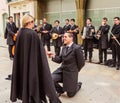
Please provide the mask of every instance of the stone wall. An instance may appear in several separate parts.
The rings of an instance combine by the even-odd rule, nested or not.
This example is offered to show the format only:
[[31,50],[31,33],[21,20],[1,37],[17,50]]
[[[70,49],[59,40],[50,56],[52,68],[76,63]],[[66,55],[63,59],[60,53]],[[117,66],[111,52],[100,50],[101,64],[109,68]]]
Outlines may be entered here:
[[87,8],[87,12],[86,13],[87,17],[91,17],[93,21],[93,23],[96,27],[97,30],[99,25],[100,27],[101,23],[103,17],[107,17],[109,21],[108,22],[112,27],[113,23],[113,18],[116,16],[120,17],[120,1],[118,0],[89,0]]

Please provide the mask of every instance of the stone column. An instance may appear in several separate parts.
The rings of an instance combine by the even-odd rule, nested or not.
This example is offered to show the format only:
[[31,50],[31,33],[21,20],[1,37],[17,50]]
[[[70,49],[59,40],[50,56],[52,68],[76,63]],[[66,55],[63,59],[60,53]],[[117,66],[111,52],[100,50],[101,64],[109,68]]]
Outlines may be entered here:
[[81,44],[82,44],[81,31],[84,25],[85,17],[85,11],[87,0],[75,0],[76,4],[77,18],[77,23],[80,29],[80,35],[78,35],[78,43]]
[[43,1],[44,0],[34,0],[34,6],[35,14],[35,18],[37,21],[38,26],[40,23],[40,21],[44,16],[43,12],[44,13],[43,11],[45,7],[45,5]]

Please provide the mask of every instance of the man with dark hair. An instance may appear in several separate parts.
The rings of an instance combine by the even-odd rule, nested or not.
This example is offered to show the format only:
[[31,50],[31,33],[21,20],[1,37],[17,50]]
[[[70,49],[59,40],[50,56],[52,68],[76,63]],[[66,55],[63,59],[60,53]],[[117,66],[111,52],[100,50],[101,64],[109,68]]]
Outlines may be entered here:
[[[62,44],[62,37],[63,33],[63,29],[64,28],[60,27],[59,23],[60,24],[59,20],[55,20],[54,23],[55,26],[52,28],[51,33],[53,43],[55,51],[55,53],[58,57],[59,56]],[[57,38],[53,38],[54,35],[58,37]]]
[[[64,45],[60,56],[56,56],[51,52],[48,53],[54,62],[61,63],[63,64],[56,70],[52,73],[52,77],[56,88],[56,90],[59,96],[66,91],[68,96],[71,97],[73,97],[81,87],[82,83],[80,82],[78,82],[78,73],[82,68],[83,67],[85,62],[84,63],[83,53],[80,46],[74,43],[73,42],[73,37],[74,37],[72,33],[65,33],[63,37]],[[59,83],[63,83],[63,87],[59,85]]]
[[17,36],[17,34],[18,28],[17,28],[15,23],[13,21],[13,17],[11,16],[8,18],[9,22],[7,24],[6,29],[5,33],[6,31],[5,36],[6,39],[7,37],[7,42],[9,51],[9,55],[10,59],[13,59],[12,48],[14,44],[14,42],[13,37],[16,36]]
[[103,63],[103,52],[104,54],[104,65],[106,63],[107,59],[107,55],[108,41],[108,33],[110,28],[111,27],[107,24],[108,20],[105,16],[102,20],[102,24],[99,28],[97,32],[98,41],[99,41],[98,45],[99,51],[99,60],[98,64]]
[[69,23],[69,19],[66,19],[65,22],[65,24],[63,28],[64,32],[65,33],[70,30],[71,27]]
[[84,50],[85,56],[85,60],[87,60],[87,52],[89,52],[89,62],[92,62],[92,58],[93,46],[93,37],[95,33],[95,28],[92,24],[92,19],[91,18],[87,18],[86,22],[86,26],[84,26],[83,32],[83,36],[82,37],[84,41],[83,42]]
[[[110,66],[115,67],[117,63],[117,68],[115,69],[119,70],[120,68],[120,45],[116,42],[118,41],[120,42],[120,18],[119,17],[115,17],[114,20],[114,24],[112,28],[111,33],[114,35],[111,35],[111,41],[110,41],[112,49],[112,53],[113,65]],[[117,60],[116,61],[116,59],[117,59]],[[117,40],[117,41],[116,41],[116,40]]]
[[69,31],[67,32],[73,33],[73,39],[74,43],[78,44],[77,34],[79,34],[79,29],[77,25],[75,23],[75,19],[71,19],[70,21],[71,27]]
[[47,50],[50,51],[50,38],[51,40],[50,32],[52,28],[52,25],[48,23],[47,22],[46,18],[43,18],[42,27],[40,29],[41,36],[41,40],[43,44],[44,47],[46,43],[47,47]]

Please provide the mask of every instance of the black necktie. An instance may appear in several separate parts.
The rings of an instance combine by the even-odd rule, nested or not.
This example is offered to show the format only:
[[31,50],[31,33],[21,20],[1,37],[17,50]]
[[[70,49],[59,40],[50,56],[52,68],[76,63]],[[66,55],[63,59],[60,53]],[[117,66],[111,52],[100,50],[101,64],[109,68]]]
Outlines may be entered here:
[[69,46],[66,46],[66,55],[69,49]]

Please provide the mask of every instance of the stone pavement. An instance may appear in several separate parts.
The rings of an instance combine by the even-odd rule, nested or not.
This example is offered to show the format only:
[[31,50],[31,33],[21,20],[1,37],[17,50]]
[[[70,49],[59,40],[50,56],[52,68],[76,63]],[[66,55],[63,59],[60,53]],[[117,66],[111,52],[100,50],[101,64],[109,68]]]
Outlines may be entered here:
[[[68,98],[65,93],[60,98],[63,103],[120,103],[120,70],[117,71],[115,68],[111,68],[103,65],[94,64],[92,63],[86,62],[86,64],[79,74],[79,82],[80,80],[83,84],[81,90],[72,98]],[[7,44],[6,46],[6,41],[2,38],[0,36],[0,103],[12,103],[9,98],[10,98],[10,89],[11,81],[5,80],[5,79],[9,73],[10,75],[12,68],[12,62],[13,61],[9,60],[8,51]],[[48,58],[51,72],[55,70],[56,68],[60,66],[60,65],[53,62]],[[98,56],[98,52],[95,48],[93,58],[94,63],[95,61],[96,63],[98,59],[97,54]],[[15,103],[22,103],[19,101]],[[109,58],[111,58],[111,55],[109,55]]]

